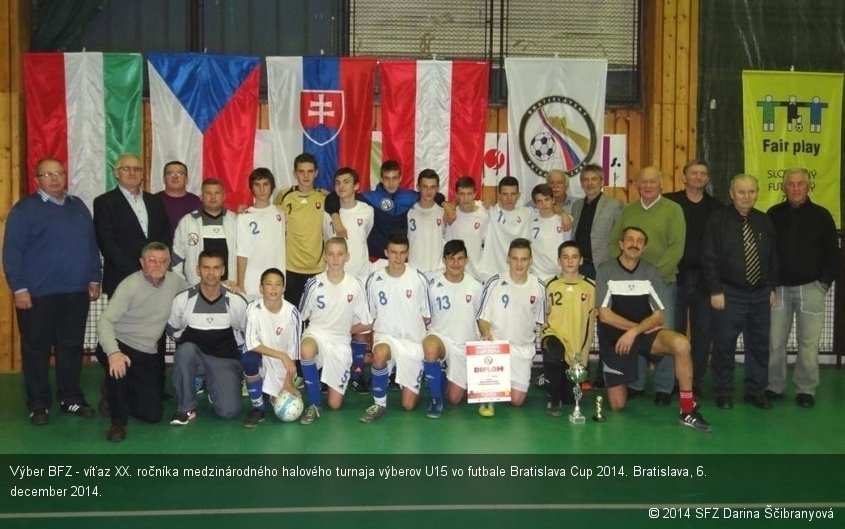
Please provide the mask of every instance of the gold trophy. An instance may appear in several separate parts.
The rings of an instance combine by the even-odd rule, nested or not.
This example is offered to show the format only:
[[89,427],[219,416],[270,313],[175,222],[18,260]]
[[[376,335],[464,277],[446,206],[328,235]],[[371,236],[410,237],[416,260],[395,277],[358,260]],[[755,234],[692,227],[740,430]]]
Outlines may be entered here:
[[600,395],[595,398],[595,414],[593,417],[593,421],[598,422],[605,422],[606,418],[603,414],[603,399]]
[[575,407],[573,411],[569,416],[569,422],[573,424],[585,424],[585,418],[582,414],[580,408],[580,401],[583,395],[581,388],[581,383],[587,379],[588,375],[587,369],[582,362],[580,351],[575,354],[573,365],[565,371],[569,380],[574,384],[573,393],[575,400]]

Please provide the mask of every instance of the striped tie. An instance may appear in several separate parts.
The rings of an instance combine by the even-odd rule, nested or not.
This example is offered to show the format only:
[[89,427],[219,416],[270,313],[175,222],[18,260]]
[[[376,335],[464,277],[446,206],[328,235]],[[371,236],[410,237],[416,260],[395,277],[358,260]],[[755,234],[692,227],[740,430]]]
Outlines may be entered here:
[[755,286],[759,284],[761,277],[761,270],[759,252],[753,230],[747,217],[743,217],[742,231],[745,261],[746,279],[750,285]]

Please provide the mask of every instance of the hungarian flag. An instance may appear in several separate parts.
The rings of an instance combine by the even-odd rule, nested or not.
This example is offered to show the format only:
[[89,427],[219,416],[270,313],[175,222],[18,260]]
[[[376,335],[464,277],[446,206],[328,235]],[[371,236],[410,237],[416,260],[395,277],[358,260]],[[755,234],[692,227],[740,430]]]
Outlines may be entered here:
[[451,198],[455,195],[454,182],[463,175],[473,177],[480,192],[484,156],[489,75],[488,62],[468,61],[398,60],[380,62],[382,105],[382,120],[383,160],[397,160],[402,168],[402,187],[415,188],[416,175],[425,168],[434,169],[440,176],[442,193]]
[[162,170],[167,161],[178,160],[187,164],[189,172],[188,190],[198,194],[202,180],[213,177],[222,181],[226,188],[226,207],[235,210],[237,206],[252,204],[252,199],[247,177],[254,167],[254,150],[259,102],[258,97],[260,69],[259,57],[194,54],[149,54],[148,58],[152,123],[152,145],[151,190],[156,191],[163,189]]
[[333,191],[333,176],[337,168],[346,166],[354,168],[359,173],[361,190],[369,189],[369,174],[371,139],[373,124],[373,82],[376,60],[370,58],[304,57],[267,57],[269,116],[269,124],[274,144],[275,161],[273,170],[280,187],[293,184],[293,162],[295,157],[304,152],[313,154],[317,160],[319,174],[314,186]]
[[116,183],[113,173],[113,164],[121,153],[141,154],[142,128],[142,57],[138,54],[110,53],[26,53],[23,60],[26,122],[27,128],[27,168],[29,172],[29,191],[34,192],[36,188],[34,177],[35,164],[41,159],[49,157],[57,159],[65,165],[68,175],[68,192],[82,198],[90,209],[95,197],[115,187]]

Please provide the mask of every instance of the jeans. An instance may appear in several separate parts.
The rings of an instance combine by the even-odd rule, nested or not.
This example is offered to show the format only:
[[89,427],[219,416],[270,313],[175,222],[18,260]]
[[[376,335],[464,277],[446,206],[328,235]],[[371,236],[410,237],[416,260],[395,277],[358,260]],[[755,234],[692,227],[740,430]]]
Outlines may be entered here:
[[[671,356],[665,355],[657,363],[655,367],[654,380],[654,388],[655,392],[671,394],[675,385],[674,360]],[[664,322],[663,327],[670,330],[675,330],[675,321],[677,290],[677,283],[674,282],[666,284],[666,298],[662,300],[664,304]],[[629,385],[629,389],[640,391],[644,390],[646,383],[648,369],[647,366],[647,360],[645,356],[640,356],[638,362],[638,375],[637,380]]]
[[712,333],[710,296],[703,287],[704,276],[700,270],[688,270],[678,275],[677,303],[675,319],[677,331],[684,335],[689,327],[693,368],[693,386],[700,388],[707,369],[713,336]]
[[787,352],[786,347],[789,334],[795,315],[798,348],[793,378],[796,392],[813,395],[819,382],[818,356],[820,339],[824,321],[826,291],[817,280],[800,286],[776,287],[776,302],[771,311],[771,326],[769,350],[768,381],[768,389],[779,394],[783,393],[786,385]]
[[745,391],[747,395],[758,395],[763,393],[768,383],[769,338],[771,314],[769,304],[770,289],[766,287],[754,288],[741,288],[725,285],[724,289],[725,301],[725,309],[712,311],[714,335],[713,350],[714,395],[718,396],[731,397],[734,390],[734,378],[736,343],[739,334],[743,333],[745,352]]

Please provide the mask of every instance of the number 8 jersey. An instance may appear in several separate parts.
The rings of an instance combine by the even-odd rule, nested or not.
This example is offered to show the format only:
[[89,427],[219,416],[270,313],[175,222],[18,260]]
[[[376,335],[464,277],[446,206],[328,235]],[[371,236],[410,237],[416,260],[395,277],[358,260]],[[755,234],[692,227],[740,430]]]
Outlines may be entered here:
[[371,273],[366,282],[366,289],[371,315],[374,321],[374,333],[387,335],[394,338],[422,342],[426,332],[424,319],[429,319],[431,315],[427,292],[427,281],[423,273],[407,265],[403,274],[398,277],[389,276],[386,267]]

